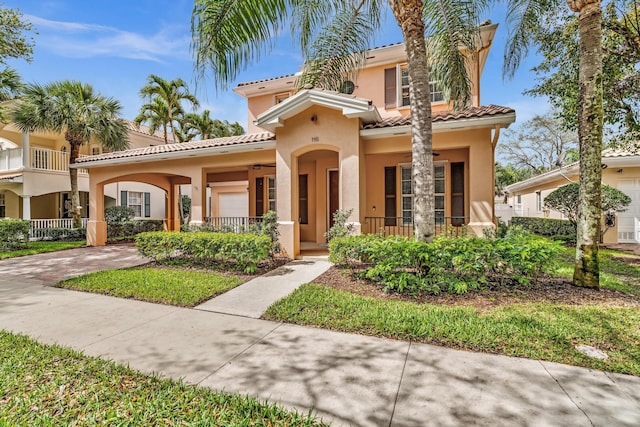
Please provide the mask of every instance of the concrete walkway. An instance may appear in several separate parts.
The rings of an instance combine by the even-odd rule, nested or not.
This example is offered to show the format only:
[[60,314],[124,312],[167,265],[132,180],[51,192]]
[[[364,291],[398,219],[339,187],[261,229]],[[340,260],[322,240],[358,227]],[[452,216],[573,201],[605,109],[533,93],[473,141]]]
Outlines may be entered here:
[[[190,383],[256,396],[307,412],[311,408],[326,420],[338,425],[375,426],[448,426],[471,425],[511,426],[640,426],[640,378],[607,373],[546,362],[453,350],[440,347],[354,335],[198,310],[178,308],[46,287],[46,274],[24,270],[25,265],[38,266],[23,259],[12,261],[16,270],[6,261],[0,261],[0,328],[27,334],[45,343],[56,343],[128,364],[133,368],[184,380]],[[119,256],[115,251],[101,259],[107,265]],[[77,270],[81,264],[76,256],[71,262]],[[58,270],[66,270],[66,263],[58,262]]]

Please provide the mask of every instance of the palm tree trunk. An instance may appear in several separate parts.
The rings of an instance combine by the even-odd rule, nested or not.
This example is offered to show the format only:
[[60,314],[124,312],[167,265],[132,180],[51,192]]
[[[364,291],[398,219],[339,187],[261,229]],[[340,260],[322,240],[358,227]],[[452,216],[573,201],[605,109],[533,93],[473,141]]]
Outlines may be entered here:
[[579,121],[578,125],[580,160],[579,180],[580,184],[577,229],[576,256],[573,283],[578,286],[595,288],[599,287],[598,247],[601,216],[601,165],[603,114],[602,75],[602,13],[600,0],[567,0],[568,5],[573,12],[579,12],[580,51],[579,86]]
[[425,39],[425,27],[422,18],[423,0],[388,0],[391,8],[404,36],[408,61],[408,68],[410,84],[410,106],[412,125],[412,171],[414,206],[413,218],[414,222],[414,236],[416,240],[428,242],[432,241],[435,227],[434,204],[433,160],[432,155],[432,112],[431,108],[428,63]]
[[[69,167],[69,169],[71,188],[71,198],[73,217],[72,215],[73,228],[82,228],[80,200],[78,185],[78,169]],[[70,152],[69,165],[74,164],[79,156],[80,144],[70,142],[71,151]]]

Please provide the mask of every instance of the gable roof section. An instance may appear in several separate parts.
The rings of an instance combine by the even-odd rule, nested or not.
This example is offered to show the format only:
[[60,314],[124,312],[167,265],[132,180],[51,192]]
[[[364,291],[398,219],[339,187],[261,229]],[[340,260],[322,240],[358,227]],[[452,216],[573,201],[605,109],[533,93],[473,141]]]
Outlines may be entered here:
[[162,160],[170,158],[180,158],[208,154],[222,154],[229,151],[248,151],[258,148],[264,149],[275,147],[275,134],[268,132],[263,132],[236,136],[186,142],[184,143],[164,144],[107,153],[79,158],[76,162],[77,167],[87,168],[112,164],[119,164],[146,161]]
[[344,116],[348,118],[360,118],[367,123],[375,122],[381,119],[377,109],[370,100],[336,92],[316,89],[306,89],[299,92],[295,95],[272,107],[259,115],[254,123],[258,126],[273,131],[278,127],[284,126],[284,121],[298,114],[312,106],[317,105],[341,111]]

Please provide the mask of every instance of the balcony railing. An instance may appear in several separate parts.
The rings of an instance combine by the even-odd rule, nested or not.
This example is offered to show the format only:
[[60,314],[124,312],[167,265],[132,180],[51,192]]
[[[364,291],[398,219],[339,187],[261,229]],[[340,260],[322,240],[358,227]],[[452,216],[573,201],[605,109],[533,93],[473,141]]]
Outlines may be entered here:
[[[37,147],[30,147],[29,153],[30,155],[28,163],[28,167],[35,170],[39,170],[61,172],[69,172],[69,154],[66,152]],[[23,148],[16,148],[14,149],[4,150],[0,151],[0,171],[7,171],[18,170],[24,167],[23,156]],[[87,169],[78,169],[78,173],[87,174]],[[80,155],[80,157],[85,157],[85,155]]]
[[[366,217],[365,220],[369,225],[369,234],[381,234],[385,236],[393,235],[397,235],[410,237],[413,236],[413,230],[414,226],[411,218],[395,217]],[[468,217],[455,216],[453,217],[444,217],[436,218],[435,225],[435,234],[440,235],[444,234],[457,237],[466,235],[465,225],[468,223]]]
[[[73,220],[70,218],[64,218],[60,219],[32,219],[30,226],[30,239],[39,240],[49,236],[48,229],[54,228],[71,229],[73,228]],[[82,227],[86,229],[88,218],[82,218]]]
[[21,169],[23,165],[22,154],[22,148],[13,148],[15,149],[0,150],[0,171],[10,171],[17,170]]

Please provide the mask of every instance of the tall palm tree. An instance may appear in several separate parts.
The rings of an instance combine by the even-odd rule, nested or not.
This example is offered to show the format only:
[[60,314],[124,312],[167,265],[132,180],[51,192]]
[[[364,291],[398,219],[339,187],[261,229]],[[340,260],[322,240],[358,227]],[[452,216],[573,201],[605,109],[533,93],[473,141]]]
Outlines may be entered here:
[[[190,93],[187,83],[183,80],[178,78],[168,81],[156,75],[152,74],[147,77],[147,83],[140,90],[139,95],[149,102],[142,107],[141,112],[134,122],[138,124],[147,121],[152,123],[160,119],[164,124],[163,128],[165,139],[165,143],[168,143],[168,129],[172,134],[173,142],[176,142],[174,127],[175,122],[180,115],[184,114],[183,101],[189,103],[194,107],[198,107],[199,103],[195,96]],[[149,113],[158,113],[161,111],[165,113],[164,117],[160,116],[153,118],[145,114],[145,110]],[[161,109],[159,104],[164,103],[166,108]],[[152,109],[144,108],[150,105],[154,105]]]
[[[170,122],[172,115],[170,114],[168,105],[161,98],[154,98],[154,99],[142,105],[139,113],[134,119],[134,123],[139,126],[141,123],[146,123],[149,129],[149,134],[154,134],[158,129],[162,128],[165,144],[168,144],[168,123]],[[173,112],[175,117],[177,112]]]
[[[17,97],[20,93],[23,87],[20,77],[16,70],[9,67],[7,67],[0,72],[0,102],[8,101]],[[4,106],[0,105],[0,121],[5,121],[6,117],[4,111]]]
[[[13,112],[13,121],[22,132],[45,131],[63,133],[70,147],[69,163],[74,164],[79,156],[80,146],[96,140],[109,150],[125,150],[129,145],[127,128],[124,122],[118,118],[122,108],[116,99],[104,96],[94,91],[91,85],[66,80],[42,85],[35,83],[26,86]],[[69,168],[71,186],[73,213],[73,225],[77,228],[81,228],[80,202],[77,179],[78,169]]]
[[[367,50],[371,45],[374,37],[381,29],[385,4],[389,6],[402,30],[407,53],[410,82],[412,129],[415,236],[418,240],[429,241],[433,238],[435,227],[432,151],[432,133],[429,76],[430,68],[439,81],[445,82],[448,97],[464,105],[469,99],[470,83],[465,66],[466,59],[461,47],[473,52],[476,35],[478,7],[484,0],[469,2],[450,0],[359,0],[349,1],[327,0],[195,0],[192,16],[192,49],[195,55],[196,69],[202,79],[211,68],[220,87],[227,87],[244,67],[270,50],[275,36],[286,23],[290,24],[294,40],[300,40],[300,46],[306,61],[305,71],[297,84],[302,87],[308,84],[337,91],[341,84],[365,64]],[[425,45],[425,36],[430,41]]]
[[[580,160],[579,177],[580,181],[576,252],[573,283],[578,286],[599,288],[598,246],[601,216],[601,161],[603,124],[602,73],[602,10],[600,0],[565,0],[571,11],[579,13],[579,96],[578,129]],[[543,25],[544,18],[552,15],[554,9],[561,6],[561,0],[509,0],[507,20],[514,24],[506,50],[504,71],[507,76],[513,76],[521,59],[526,54],[535,31]]]

